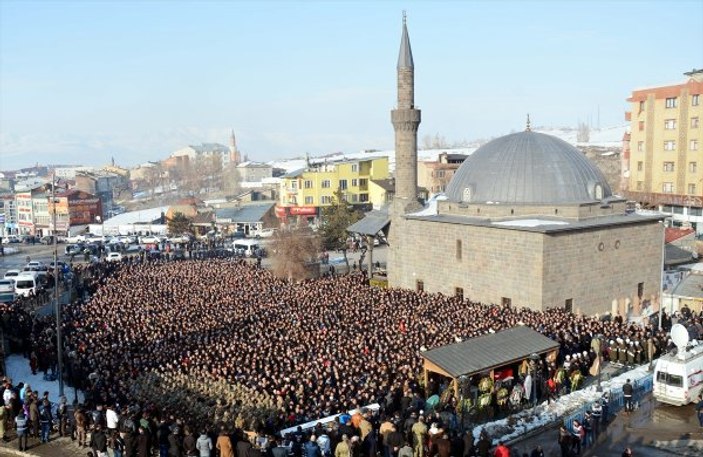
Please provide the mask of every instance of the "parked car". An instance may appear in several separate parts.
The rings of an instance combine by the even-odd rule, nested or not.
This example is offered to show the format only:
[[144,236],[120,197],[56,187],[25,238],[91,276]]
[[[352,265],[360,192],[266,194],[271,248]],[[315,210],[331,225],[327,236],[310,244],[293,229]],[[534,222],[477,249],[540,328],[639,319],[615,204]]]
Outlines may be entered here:
[[143,236],[139,238],[139,244],[157,244],[161,243],[161,241],[160,237],[154,235],[150,235],[148,236]]
[[182,235],[178,235],[168,238],[168,242],[175,244],[182,244],[189,243],[191,239],[189,235],[185,234],[180,234]]
[[107,255],[106,260],[108,262],[118,262],[122,261],[122,254],[118,252],[112,252]]
[[105,237],[100,235],[90,234],[85,237],[85,241],[91,243],[102,243],[105,241]]
[[20,274],[20,270],[16,269],[10,269],[9,271],[8,269],[4,275],[4,279],[13,278],[19,275]]
[[[50,245],[54,243],[54,239],[55,237],[53,235],[49,235],[43,237],[39,240],[41,244]],[[56,237],[56,243],[60,243],[61,241],[60,237]]]
[[118,239],[118,241],[126,245],[133,244],[137,242],[137,241],[136,237],[132,236],[120,236],[116,239]]
[[84,242],[86,239],[85,235],[73,235],[66,237],[66,243],[69,243],[74,244]]
[[16,235],[8,235],[2,239],[2,243],[4,244],[19,243],[21,242],[20,238]]
[[29,271],[46,271],[48,267],[43,262],[39,261],[29,261],[25,267],[26,268],[30,268],[31,270]]
[[4,303],[8,303],[12,302],[16,299],[15,286],[15,280],[12,278],[5,279],[0,279],[0,302]]
[[267,238],[272,237],[276,234],[276,229],[274,228],[265,228],[255,232],[255,237],[258,238]]
[[82,251],[83,249],[81,245],[77,244],[67,244],[65,248],[65,255],[68,256],[75,255],[79,255]]

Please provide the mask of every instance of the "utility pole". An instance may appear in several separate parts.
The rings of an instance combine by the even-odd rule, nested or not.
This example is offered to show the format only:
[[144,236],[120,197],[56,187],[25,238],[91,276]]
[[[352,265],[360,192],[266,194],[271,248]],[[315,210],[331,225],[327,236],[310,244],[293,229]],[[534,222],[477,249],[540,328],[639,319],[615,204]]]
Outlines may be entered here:
[[56,320],[57,356],[58,362],[59,397],[64,396],[63,363],[62,332],[61,306],[59,299],[59,291],[58,287],[59,283],[58,268],[57,227],[57,222],[56,193],[55,194],[56,181],[55,170],[52,175],[52,207],[53,211],[52,215],[53,225],[53,239],[54,281],[54,301]]

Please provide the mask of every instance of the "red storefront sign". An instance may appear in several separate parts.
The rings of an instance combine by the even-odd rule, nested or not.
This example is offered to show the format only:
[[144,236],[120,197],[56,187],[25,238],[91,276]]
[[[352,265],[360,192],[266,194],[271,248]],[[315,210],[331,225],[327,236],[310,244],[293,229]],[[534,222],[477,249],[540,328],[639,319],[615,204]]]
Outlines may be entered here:
[[308,207],[302,206],[304,207],[290,207],[290,214],[295,216],[300,215],[305,215],[307,216],[312,215],[316,215],[317,213],[317,207]]

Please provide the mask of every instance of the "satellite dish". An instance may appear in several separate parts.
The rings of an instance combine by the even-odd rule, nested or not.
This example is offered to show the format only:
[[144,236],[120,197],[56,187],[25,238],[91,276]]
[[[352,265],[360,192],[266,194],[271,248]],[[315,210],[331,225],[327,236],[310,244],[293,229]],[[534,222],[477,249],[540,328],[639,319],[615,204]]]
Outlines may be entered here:
[[684,353],[689,341],[689,336],[688,331],[685,326],[679,324],[675,324],[672,328],[671,332],[671,336],[672,340],[678,349],[678,354]]

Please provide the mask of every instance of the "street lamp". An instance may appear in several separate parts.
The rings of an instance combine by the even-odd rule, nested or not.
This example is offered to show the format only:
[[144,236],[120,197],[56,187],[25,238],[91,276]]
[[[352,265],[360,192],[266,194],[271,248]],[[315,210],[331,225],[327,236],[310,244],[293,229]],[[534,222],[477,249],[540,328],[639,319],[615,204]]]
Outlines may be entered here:
[[537,367],[537,363],[540,359],[539,355],[535,353],[531,353],[529,357],[530,361],[531,361],[530,365],[532,376],[532,394],[533,408],[537,407],[536,390],[536,384],[537,382],[536,377]]
[[56,231],[56,219],[57,207],[55,194],[56,180],[55,171],[52,177],[52,206],[53,212],[52,216],[53,228],[53,246],[54,250],[53,254],[54,268],[54,300],[56,323],[57,353],[59,389],[59,397],[64,396],[63,363],[63,358],[61,310],[58,289],[58,252]]

